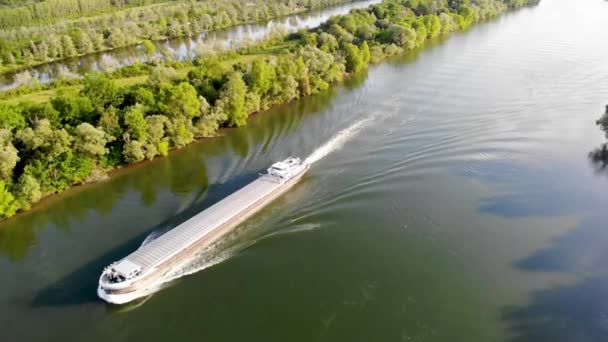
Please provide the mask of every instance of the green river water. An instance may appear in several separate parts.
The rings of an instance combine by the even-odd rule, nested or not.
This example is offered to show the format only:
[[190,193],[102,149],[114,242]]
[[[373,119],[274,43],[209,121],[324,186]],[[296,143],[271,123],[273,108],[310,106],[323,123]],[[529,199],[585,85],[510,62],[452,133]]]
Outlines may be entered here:
[[[225,131],[225,136],[196,143],[161,159],[117,172],[110,181],[78,188],[44,201],[38,208],[0,225],[0,341],[19,341],[482,341],[608,341],[608,173],[589,162],[587,154],[604,140],[595,123],[608,99],[608,2],[599,0],[545,0],[538,6],[517,11],[379,65],[324,94],[301,100],[253,117],[248,127]],[[120,307],[108,305],[96,298],[97,279],[103,267],[135,250],[147,237],[167,230],[252,180],[270,163],[292,155],[316,160],[300,184],[181,270],[165,288],[135,303]]]

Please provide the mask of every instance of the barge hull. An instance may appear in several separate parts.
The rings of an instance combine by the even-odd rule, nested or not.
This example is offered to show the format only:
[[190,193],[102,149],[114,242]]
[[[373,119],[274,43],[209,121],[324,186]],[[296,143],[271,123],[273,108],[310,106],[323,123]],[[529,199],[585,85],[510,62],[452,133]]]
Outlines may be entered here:
[[[265,194],[250,202],[243,208],[237,208],[238,213],[230,215],[228,219],[215,226],[210,225],[201,229],[208,232],[186,246],[149,268],[144,270],[144,274],[128,286],[117,289],[99,289],[109,295],[114,296],[126,295],[146,289],[156,284],[171,271],[190,260],[198,252],[209,246],[218,240],[229,231],[249,218],[294,186],[306,172],[306,169],[299,174],[284,183],[275,183],[274,186],[268,184],[268,190]],[[255,182],[271,182],[263,177],[249,184],[245,187],[212,206],[202,213],[185,222],[184,224],[195,220],[199,222],[214,222],[213,217],[215,213],[223,213],[228,210],[228,206],[234,207],[235,198],[246,196],[252,191],[259,191],[260,187],[255,186]],[[161,245],[155,242],[162,240],[162,246],[168,246],[165,235],[173,233],[174,236],[183,232],[184,228],[180,226],[142,247],[124,259],[137,263],[148,258],[138,258],[137,256],[144,252],[159,259],[164,259],[153,249]]]

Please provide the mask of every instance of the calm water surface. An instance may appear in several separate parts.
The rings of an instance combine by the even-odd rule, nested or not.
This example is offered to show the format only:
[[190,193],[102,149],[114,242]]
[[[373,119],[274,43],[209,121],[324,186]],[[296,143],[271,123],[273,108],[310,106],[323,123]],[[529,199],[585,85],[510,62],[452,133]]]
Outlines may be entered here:
[[[109,182],[76,189],[45,202],[41,207],[4,224],[0,234],[0,327],[3,341],[399,341],[605,341],[608,335],[608,174],[597,171],[586,155],[604,139],[594,124],[608,98],[607,1],[543,0],[540,6],[512,13],[393,61],[385,62],[330,92],[284,106],[253,118],[249,127],[228,131],[223,137],[193,145],[170,156],[120,173]],[[135,249],[151,233],[166,230],[248,182],[273,161],[290,155],[307,156],[338,134],[355,123],[359,124],[325,153],[296,188],[225,238],[181,273],[201,271],[180,279],[143,301],[119,308],[104,304],[94,295],[101,268]]]
[[[217,48],[234,48],[245,42],[250,42],[262,39],[277,30],[292,32],[305,28],[312,28],[320,25],[332,16],[344,14],[355,8],[365,8],[382,0],[353,0],[355,1],[337,6],[274,19],[263,23],[247,24],[239,25],[225,29],[202,33],[191,37],[180,37],[154,42],[159,51],[165,50],[176,60],[191,60],[198,56],[201,51]],[[149,58],[141,46],[130,46],[105,52],[92,54],[45,64],[28,69],[32,77],[41,82],[45,83],[57,80],[61,75],[74,76],[79,76],[95,70],[110,71],[118,68],[149,60]],[[13,88],[20,85],[15,76],[23,71],[0,74],[0,90]],[[166,58],[160,51],[151,57],[158,59]]]

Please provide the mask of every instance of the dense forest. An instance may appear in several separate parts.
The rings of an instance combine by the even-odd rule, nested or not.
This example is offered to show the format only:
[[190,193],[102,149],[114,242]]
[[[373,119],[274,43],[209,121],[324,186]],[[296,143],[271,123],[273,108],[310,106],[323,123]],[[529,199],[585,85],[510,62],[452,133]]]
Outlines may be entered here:
[[[48,103],[0,104],[0,219],[6,219],[21,210],[25,210],[46,195],[61,191],[71,186],[103,178],[107,171],[120,166],[166,155],[170,149],[182,147],[197,138],[213,136],[220,127],[244,126],[250,114],[267,109],[271,106],[323,91],[332,83],[365,69],[370,62],[421,46],[425,40],[469,27],[473,23],[493,17],[505,10],[521,6],[526,3],[495,0],[472,1],[464,0],[441,1],[433,0],[386,0],[380,4],[332,18],[320,27],[288,36],[265,41],[241,51],[231,51],[191,62],[148,64],[128,67],[148,72],[147,82],[129,86],[120,85],[108,74],[93,73],[86,76],[78,91],[62,91]],[[255,54],[256,50],[267,50],[269,46],[279,50],[273,54]],[[185,68],[189,72],[181,73],[176,69]]]
[[0,4],[8,8],[0,8],[0,12],[2,15],[0,19],[0,27],[9,27],[23,25],[28,25],[34,22],[39,22],[43,21],[50,22],[72,16],[82,17],[108,11],[114,11],[125,8],[131,7],[142,6],[158,3],[168,2],[173,0],[40,0],[36,1],[28,0],[0,0]]
[[[4,71],[112,49],[137,44],[145,40],[159,40],[171,37],[185,36],[244,23],[265,20],[307,10],[326,7],[356,0],[227,0],[177,1],[169,2],[165,0],[49,0],[24,7],[0,9],[0,71]],[[103,14],[106,10],[137,6],[126,10]],[[78,20],[56,20],[77,14]],[[156,6],[142,6],[155,3],[163,3]],[[90,17],[84,16],[99,13],[103,13]]]

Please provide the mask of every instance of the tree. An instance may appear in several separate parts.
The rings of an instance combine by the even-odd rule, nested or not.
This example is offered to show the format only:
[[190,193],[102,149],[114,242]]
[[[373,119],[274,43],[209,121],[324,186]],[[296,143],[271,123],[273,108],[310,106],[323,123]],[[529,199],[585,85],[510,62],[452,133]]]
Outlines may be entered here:
[[230,77],[227,83],[222,90],[220,98],[216,107],[221,108],[226,114],[229,125],[239,127],[245,125],[248,115],[245,111],[245,99],[247,90],[241,74],[237,72],[233,72]]
[[43,42],[40,42],[38,46],[38,50],[35,56],[37,60],[46,62],[49,58],[49,47],[46,42],[42,41]]
[[77,44],[78,46],[78,52],[81,54],[88,54],[94,52],[95,50],[93,43],[90,37],[87,32],[80,32],[78,36]]
[[357,47],[353,44],[348,43],[343,45],[343,50],[345,54],[346,62],[346,71],[354,73],[361,71],[365,67],[362,55]]
[[167,127],[168,135],[171,142],[174,146],[178,147],[182,147],[192,142],[194,138],[193,129],[191,120],[184,117],[176,117],[168,121]]
[[74,138],[74,147],[75,151],[94,157],[100,157],[108,153],[108,150],[105,145],[110,141],[110,136],[101,129],[96,128],[88,123],[82,123],[76,127]]
[[431,15],[425,16],[423,20],[427,30],[429,38],[434,38],[438,36],[441,32],[442,28],[440,19],[437,15],[433,14]]
[[12,105],[4,103],[0,103],[0,128],[3,128],[11,130],[15,130],[23,128],[27,126],[24,116],[22,114],[22,110],[20,106]]
[[276,79],[276,74],[273,65],[265,61],[257,59],[252,64],[251,70],[249,74],[250,83],[250,87],[252,91],[261,96],[264,96],[271,88]]
[[325,32],[322,32],[318,37],[317,46],[322,50],[326,52],[333,52],[337,50],[339,46],[337,39],[332,35]]
[[137,140],[131,140],[126,142],[123,149],[123,153],[125,160],[129,163],[135,163],[144,160],[145,156],[143,146],[141,142]]
[[369,64],[371,60],[371,52],[369,47],[367,41],[365,41],[361,44],[360,49],[361,55],[363,62],[365,66],[369,65]]
[[134,139],[140,141],[140,142],[145,141],[147,132],[147,125],[146,121],[144,117],[144,110],[143,106],[139,104],[128,108],[124,116],[124,121],[127,128],[126,132],[129,135],[130,139]]
[[65,35],[61,37],[62,52],[62,56],[65,57],[73,57],[77,55],[77,51],[75,47],[72,38],[69,36]]
[[[334,56],[313,46],[305,46],[299,53],[304,63],[304,69],[302,65],[298,65],[298,69],[302,69],[301,72],[307,71],[300,81],[309,87],[311,93],[317,93],[328,88],[330,82],[338,81],[344,76],[345,66],[335,60]],[[301,89],[301,93],[305,94],[309,93],[307,89]]]
[[111,106],[118,107],[123,101],[124,95],[122,90],[117,86],[115,82],[102,73],[94,72],[86,75],[83,82],[83,87],[81,94],[89,98],[90,102],[95,110],[99,113],[103,112],[106,109]]
[[165,127],[169,124],[169,120],[166,116],[162,115],[153,115],[145,118],[147,126],[147,132],[146,141],[144,145],[145,152],[146,158],[150,160],[159,154],[165,155],[168,150],[168,143],[165,139]]
[[32,153],[39,152],[38,158],[39,157],[46,160],[51,160],[70,150],[72,139],[68,132],[63,129],[57,129],[52,127],[50,121],[46,119],[42,119],[35,123],[34,128],[28,127],[17,132],[16,137],[24,146],[26,152]]
[[17,202],[19,207],[26,210],[30,208],[32,204],[37,202],[42,198],[42,194],[39,182],[33,177],[30,175],[24,174],[20,177],[16,186],[15,193]]
[[112,137],[111,140],[115,140],[122,136],[123,130],[120,124],[120,119],[117,112],[116,108],[110,107],[102,113],[98,122],[98,125],[101,129]]
[[12,135],[10,131],[6,129],[0,129],[0,179],[9,182],[12,178],[13,174],[13,170],[17,164],[20,159],[18,154],[18,150],[13,146],[12,139]]
[[168,83],[172,82],[178,78],[177,73],[175,69],[170,67],[166,67],[161,65],[162,66],[156,66],[152,71],[148,79],[148,84],[154,88],[160,89],[162,85]]
[[113,48],[124,46],[126,42],[126,37],[122,29],[118,28],[113,28],[115,29],[112,29],[110,34],[107,40],[109,45]]
[[164,114],[171,118],[179,117],[183,117],[191,119],[200,115],[200,107],[201,105],[195,88],[187,82],[183,82],[175,86],[168,84],[162,86],[159,94],[158,107]]
[[4,220],[14,215],[19,208],[17,203],[13,195],[6,189],[6,185],[4,181],[0,179],[0,219]]
[[29,122],[35,124],[41,120],[48,120],[53,126],[57,127],[61,125],[60,112],[53,107],[51,103],[36,104],[31,102],[21,103],[21,112],[24,118]]
[[27,157],[24,162],[23,174],[31,176],[39,182],[42,193],[47,193],[65,189],[71,185],[84,182],[91,172],[94,166],[94,162],[91,157],[81,154],[74,153],[71,147],[73,139],[66,130],[52,127],[48,120],[44,119],[37,122],[33,128],[26,128],[17,132],[16,137],[24,147],[24,153]]
[[404,27],[399,25],[391,24],[385,32],[386,32],[385,36],[388,43],[393,43],[399,46],[410,50],[416,47],[416,33],[413,29]]
[[79,96],[73,93],[61,93],[50,101],[54,108],[61,113],[60,120],[64,124],[75,126],[82,122],[93,122],[94,118],[93,113],[94,111],[91,102],[88,97]]

